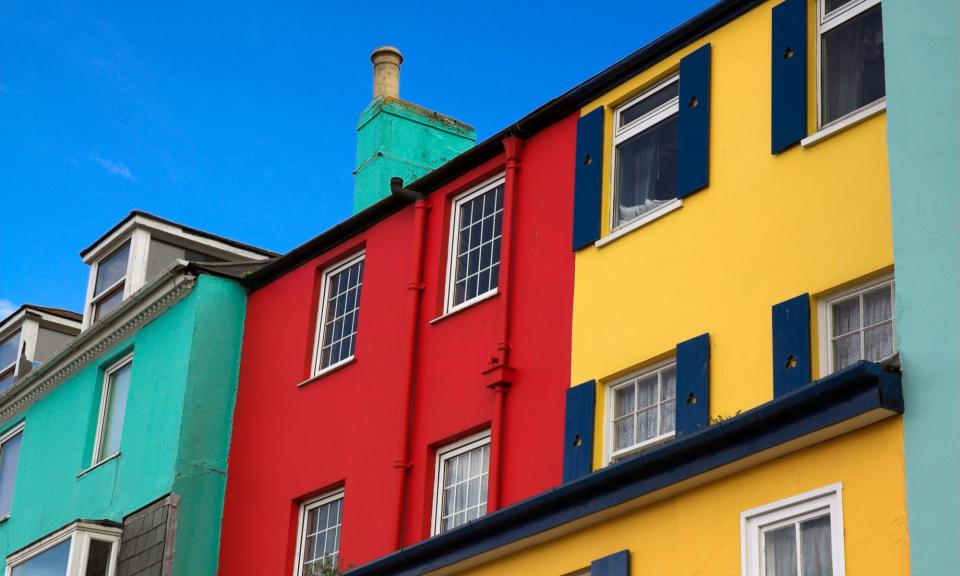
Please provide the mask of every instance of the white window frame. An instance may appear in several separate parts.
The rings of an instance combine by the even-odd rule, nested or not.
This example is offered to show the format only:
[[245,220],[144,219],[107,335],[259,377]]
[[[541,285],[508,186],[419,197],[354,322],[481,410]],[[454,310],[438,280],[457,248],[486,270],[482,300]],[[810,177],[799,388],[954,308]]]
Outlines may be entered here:
[[[823,117],[822,92],[823,88],[822,65],[822,52],[823,36],[827,33],[857,16],[876,6],[881,4],[881,0],[852,0],[847,4],[832,11],[828,16],[826,12],[826,0],[817,0],[817,22],[816,45],[817,64],[816,68],[817,116],[817,122],[818,130],[823,130],[836,125],[851,123],[864,119],[859,117],[863,111],[873,108],[877,108],[880,102],[872,102],[845,115],[824,124]],[[881,99],[885,104],[885,97]]]
[[133,359],[133,353],[130,353],[113,363],[104,373],[102,381],[100,405],[91,466],[96,466],[113,458],[120,454],[119,450],[112,454],[105,455],[100,453],[106,419],[107,414],[111,375],[118,371],[122,368],[132,363]]
[[[322,346],[325,333],[326,316],[328,309],[327,298],[330,278],[356,264],[365,260],[365,251],[360,252],[325,269],[322,275],[321,286],[316,324],[312,366],[313,370],[312,376],[316,377],[333,370],[354,360],[356,353],[356,341],[354,345],[353,353],[348,357],[326,367],[320,367]],[[360,283],[360,293],[357,300],[357,313],[359,317],[363,280],[361,276]],[[359,322],[354,337],[356,338],[359,333]]]
[[[309,511],[315,508],[331,503],[335,501],[344,499],[345,489],[341,488],[320,496],[303,502],[299,507],[297,537],[297,545],[295,557],[294,576],[303,576],[302,565],[303,554],[307,536],[305,529],[305,524]],[[341,543],[342,541],[342,533],[343,519],[341,515],[340,530]],[[339,562],[340,551],[338,543],[337,557]]]
[[[134,234],[120,242],[104,253],[102,257],[92,264],[89,276],[83,328],[103,320],[104,316],[95,319],[96,306],[104,300],[123,283],[121,305],[139,286],[134,286],[136,278],[132,278],[131,272],[137,268],[137,263],[142,261],[145,269],[146,255],[149,245],[149,234],[144,231],[136,231]],[[97,278],[101,263],[122,248],[125,244],[129,245],[128,259],[125,272],[122,278],[104,289],[99,295],[95,295]]]
[[610,187],[612,191],[610,204],[609,223],[611,234],[626,228],[635,228],[677,208],[683,201],[677,198],[632,219],[618,223],[616,216],[619,205],[617,150],[622,143],[652,127],[675,114],[679,115],[679,95],[623,127],[620,126],[620,117],[625,110],[674,83],[679,84],[679,73],[672,75],[615,108],[613,116],[613,138],[611,152],[611,174]]
[[[9,430],[0,437],[0,452],[2,454],[3,446],[15,436],[24,432],[25,426],[25,422],[20,423]],[[8,512],[0,516],[0,521],[4,520],[10,517],[11,513],[9,510]],[[16,486],[16,475],[14,475],[13,482],[13,491],[15,494]],[[22,452],[22,439],[21,437],[21,454]],[[2,474],[3,470],[0,470],[0,474]],[[17,467],[19,470],[19,461]]]
[[843,543],[842,482],[837,483],[742,512],[740,516],[741,534],[741,562],[742,576],[762,576],[761,567],[761,559],[763,548],[762,538],[764,530],[778,524],[807,517],[818,517],[826,510],[830,515],[831,533],[831,547],[834,576],[845,576],[845,559]]
[[[604,454],[605,466],[655,445],[676,437],[676,422],[674,426],[674,431],[663,434],[623,449],[614,450],[615,434],[615,391],[627,385],[634,385],[633,381],[657,373],[657,374],[671,367],[676,368],[677,364],[675,356],[663,361],[646,366],[605,384],[605,406],[604,413],[605,447]],[[680,401],[675,398],[675,416]],[[658,375],[658,407],[659,405],[659,391],[660,381]],[[660,423],[658,410],[658,429]]]
[[85,576],[84,572],[88,557],[90,540],[98,540],[112,543],[111,556],[108,565],[107,576],[115,576],[119,552],[122,529],[83,522],[76,522],[30,546],[7,557],[5,571],[5,576],[11,576],[13,568],[34,558],[67,540],[71,540],[67,570],[65,576]]
[[[444,488],[443,479],[446,462],[451,459],[462,454],[492,443],[490,429],[471,435],[437,450],[435,460],[435,474],[433,496],[433,506],[431,528],[431,537],[442,533],[442,503],[441,499]],[[488,498],[487,507],[489,511],[489,492],[490,470],[488,460]]]
[[[497,287],[488,290],[458,304],[453,303],[455,292],[457,247],[460,218],[460,207],[464,204],[485,193],[505,183],[505,174],[501,173],[481,183],[454,197],[452,205],[448,246],[444,314],[450,314],[499,293],[500,279],[502,275],[502,253],[503,247],[502,240],[503,230],[506,223],[501,220],[501,251],[498,262],[501,266]],[[506,202],[504,197],[504,210],[506,207]]]
[[[820,377],[824,377],[834,372],[833,329],[833,305],[856,295],[860,296],[861,300],[860,304],[861,326],[863,321],[863,308],[862,297],[865,293],[886,285],[891,286],[892,296],[891,302],[892,318],[891,323],[893,331],[894,345],[894,353],[896,353],[896,337],[895,282],[893,274],[887,274],[873,280],[854,286],[844,290],[835,292],[818,299],[818,330]],[[861,336],[861,352],[863,352],[863,345]]]

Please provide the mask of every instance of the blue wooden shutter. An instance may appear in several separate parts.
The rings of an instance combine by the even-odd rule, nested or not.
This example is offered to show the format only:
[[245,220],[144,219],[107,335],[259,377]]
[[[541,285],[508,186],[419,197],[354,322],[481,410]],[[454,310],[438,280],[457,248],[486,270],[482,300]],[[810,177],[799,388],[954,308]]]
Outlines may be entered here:
[[678,168],[678,182],[677,197],[683,198],[707,186],[709,179],[709,149],[711,62],[711,44],[706,44],[680,60]]
[[807,0],[787,0],[773,8],[772,43],[772,122],[771,126],[772,146],[772,153],[776,154],[799,142],[806,136],[807,100]]
[[808,294],[804,294],[774,306],[772,312],[773,342],[773,363],[774,397],[779,397],[811,382],[811,354],[810,299]]
[[629,550],[623,550],[616,553],[594,561],[591,564],[590,576],[629,576],[630,571],[629,562]]
[[709,427],[709,387],[710,349],[709,334],[704,334],[679,344],[676,348],[677,365],[676,380],[676,432],[679,437]]
[[576,144],[576,160],[574,202],[573,251],[578,250],[593,243],[600,238],[604,133],[604,108],[600,106],[578,120]]
[[563,461],[563,483],[567,482],[589,474],[592,470],[593,438],[596,386],[596,382],[592,380],[568,389],[566,395],[566,404]]

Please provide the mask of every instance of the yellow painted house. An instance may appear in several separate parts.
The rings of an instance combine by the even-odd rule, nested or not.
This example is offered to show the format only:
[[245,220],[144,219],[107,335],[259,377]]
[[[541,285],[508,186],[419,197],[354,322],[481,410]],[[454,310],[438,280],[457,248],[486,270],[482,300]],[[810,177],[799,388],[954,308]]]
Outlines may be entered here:
[[893,335],[894,266],[886,138],[881,0],[725,0],[574,90],[567,99],[580,98],[574,243],[576,252],[571,387],[568,395],[563,486],[477,521],[470,534],[433,539],[356,572],[400,574],[662,576],[900,576],[910,574],[905,502],[900,377]]

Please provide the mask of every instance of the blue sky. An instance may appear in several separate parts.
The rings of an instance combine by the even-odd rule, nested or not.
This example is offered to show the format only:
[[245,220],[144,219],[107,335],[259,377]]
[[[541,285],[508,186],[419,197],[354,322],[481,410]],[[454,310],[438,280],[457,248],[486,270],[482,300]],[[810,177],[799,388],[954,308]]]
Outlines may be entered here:
[[406,55],[400,84],[402,98],[473,124],[482,140],[711,5],[713,0],[654,0],[592,4],[557,1],[409,2],[146,2],[64,2],[0,0],[0,314],[23,302],[81,310],[88,272],[77,254],[134,208],[283,253],[350,215],[356,118],[371,98],[370,51],[380,44],[396,44]]

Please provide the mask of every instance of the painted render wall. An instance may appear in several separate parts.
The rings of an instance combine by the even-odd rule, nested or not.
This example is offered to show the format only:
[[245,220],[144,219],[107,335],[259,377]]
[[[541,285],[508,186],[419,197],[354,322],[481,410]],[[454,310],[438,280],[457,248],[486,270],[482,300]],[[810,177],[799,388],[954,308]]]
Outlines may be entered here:
[[[412,256],[414,206],[406,207],[249,294],[222,538],[220,571],[221,575],[293,573],[299,506],[304,500],[344,487],[340,559],[346,565],[359,565],[393,551],[399,486],[395,466],[401,422],[401,375],[404,358],[406,296]],[[502,453],[501,504],[505,506],[561,483],[564,400],[569,378],[569,354],[573,267],[571,244],[573,161],[577,118],[571,115],[525,140],[517,186],[513,244],[511,362],[518,372],[506,400]],[[450,220],[454,197],[504,170],[502,154],[465,172],[429,194],[422,299],[416,339],[417,350],[409,474],[404,493],[404,545],[429,537],[436,449],[490,426],[496,401],[482,373],[495,353],[504,298],[497,295],[443,316]],[[354,361],[315,378],[310,375],[323,270],[365,249],[365,260]]]
[[905,508],[903,491],[902,428],[900,418],[891,418],[688,490],[665,489],[622,507],[572,525],[573,531],[540,539],[472,569],[436,571],[432,574],[453,573],[462,576],[497,576],[502,575],[545,576],[572,575],[589,568],[592,561],[628,548],[630,552],[630,573],[636,576],[741,576],[741,512],[841,482],[846,575],[903,576],[909,574]]
[[246,291],[239,283],[210,276],[199,276],[198,287],[193,296],[196,300],[187,377],[173,491],[181,497],[178,515],[174,573],[183,576],[216,574],[226,479],[227,461],[239,372],[241,344],[246,310]]
[[[229,428],[234,399],[245,299],[244,290],[235,282],[202,275],[188,296],[51,391],[17,418],[4,423],[0,431],[26,421],[10,517],[0,525],[0,554],[4,556],[43,537],[78,518],[119,520],[173,490],[183,496],[177,541],[176,574],[212,574],[215,570]],[[133,350],[134,356],[120,456],[89,470],[97,422],[104,370]]]
[[[821,297],[850,284],[892,272],[893,262],[884,114],[879,115],[807,148],[797,145],[775,156],[770,153],[771,113],[771,9],[780,2],[766,2],[671,55],[581,108],[582,115],[606,105],[605,151],[612,150],[613,109],[677,70],[682,57],[710,42],[712,47],[709,186],[683,199],[683,207],[632,231],[601,248],[587,247],[576,253],[573,326],[572,386],[595,378],[599,384],[595,438],[603,439],[605,384],[624,374],[672,354],[676,344],[709,331],[711,342],[710,417],[729,416],[772,399],[771,306],[807,292],[811,297],[813,378],[822,375],[818,355],[816,304]],[[814,2],[809,2],[809,133],[816,131]],[[610,234],[611,168],[603,171],[602,235]],[[593,464],[603,463],[603,442],[597,442]]]
[[883,0],[894,251],[897,269],[896,335],[904,371],[903,387],[907,410],[904,417],[907,483],[912,573],[916,576],[930,576],[954,573],[960,564],[960,453],[960,315],[960,25],[960,4],[955,0]]

